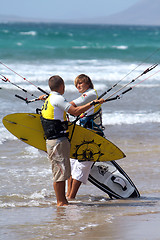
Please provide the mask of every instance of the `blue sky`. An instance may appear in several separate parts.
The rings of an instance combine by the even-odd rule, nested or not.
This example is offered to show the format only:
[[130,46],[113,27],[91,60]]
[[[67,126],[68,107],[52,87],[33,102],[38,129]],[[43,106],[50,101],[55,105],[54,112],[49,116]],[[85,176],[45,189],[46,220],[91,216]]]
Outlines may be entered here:
[[12,15],[16,16],[42,19],[61,20],[65,20],[89,18],[104,17],[124,10],[142,0],[82,0],[78,1],[74,0],[30,0],[26,1],[20,0],[4,0],[1,4],[0,11],[0,15]]

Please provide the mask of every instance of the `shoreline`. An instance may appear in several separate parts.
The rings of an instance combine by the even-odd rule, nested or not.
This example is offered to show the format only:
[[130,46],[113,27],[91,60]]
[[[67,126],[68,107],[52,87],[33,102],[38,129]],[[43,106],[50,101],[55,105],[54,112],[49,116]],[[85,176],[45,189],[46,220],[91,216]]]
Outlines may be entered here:
[[[159,172],[160,151],[158,143],[158,132],[155,139],[148,138],[147,133],[137,128],[137,132],[132,128],[129,133],[124,131],[130,128],[130,126],[108,126],[106,130],[108,129],[107,134],[109,139],[111,140],[126,153],[126,158],[116,161],[122,167],[132,180],[142,196],[136,199],[120,199],[110,200],[106,194],[96,188],[92,184],[82,185],[76,200],[67,207],[61,207],[57,208],[56,203],[48,204],[54,201],[54,193],[52,187],[51,173],[49,174],[50,179],[46,176],[49,188],[51,192],[44,195],[42,199],[36,195],[41,193],[36,190],[42,191],[46,183],[41,176],[41,182],[31,183],[32,178],[32,174],[35,174],[35,169],[39,173],[41,171],[50,168],[50,164],[47,159],[47,156],[34,155],[34,162],[31,157],[31,153],[24,158],[20,159],[19,158],[29,145],[19,142],[19,147],[17,147],[17,141],[6,142],[0,146],[0,150],[8,152],[8,159],[2,159],[5,165],[6,161],[12,163],[8,172],[12,178],[12,171],[16,168],[14,175],[17,171],[23,172],[33,168],[33,173],[27,175],[27,178],[22,184],[20,175],[11,181],[17,185],[17,194],[13,199],[9,193],[8,203],[14,201],[20,204],[14,207],[1,208],[1,231],[2,239],[22,240],[34,239],[38,240],[46,238],[67,240],[78,239],[76,240],[86,239],[129,240],[139,239],[146,240],[159,240],[160,232],[159,224],[160,212],[159,207],[160,203]],[[38,206],[30,205],[33,201],[31,197],[35,193],[35,204],[39,202]],[[30,184],[28,189],[27,191],[26,181]],[[23,197],[30,197],[27,201]],[[157,126],[152,126],[152,129],[156,129]],[[26,202],[26,206],[21,203]],[[16,146],[15,154],[13,151]],[[20,162],[20,166],[16,165]],[[6,217],[4,221],[4,214]],[[23,189],[23,183],[25,188]]]

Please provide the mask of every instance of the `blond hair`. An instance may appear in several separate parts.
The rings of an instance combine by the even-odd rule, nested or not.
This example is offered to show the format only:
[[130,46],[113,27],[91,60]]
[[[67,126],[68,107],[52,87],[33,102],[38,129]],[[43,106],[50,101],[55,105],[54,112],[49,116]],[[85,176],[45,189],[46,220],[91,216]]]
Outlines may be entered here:
[[89,85],[89,88],[93,89],[94,87],[94,86],[91,80],[88,76],[84,74],[79,74],[81,75],[78,75],[75,79],[74,83],[77,88],[77,85],[79,82],[80,81],[84,82]]

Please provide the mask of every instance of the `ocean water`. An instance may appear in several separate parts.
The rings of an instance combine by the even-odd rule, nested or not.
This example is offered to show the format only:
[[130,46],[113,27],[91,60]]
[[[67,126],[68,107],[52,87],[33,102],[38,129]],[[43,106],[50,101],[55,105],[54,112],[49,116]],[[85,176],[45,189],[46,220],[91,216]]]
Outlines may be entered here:
[[[103,104],[103,122],[106,137],[122,149],[128,157],[118,161],[139,189],[141,195],[141,199],[110,200],[106,194],[89,183],[81,187],[76,200],[66,208],[57,208],[55,195],[53,190],[51,166],[46,154],[18,140],[5,129],[1,120],[0,127],[0,177],[1,181],[0,194],[0,235],[1,239],[102,239],[136,239],[159,239],[160,235],[159,227],[160,183],[159,175],[160,145],[160,71],[159,65],[151,71],[141,76],[144,70],[156,63],[160,63],[160,27],[88,25],[44,24],[0,24],[0,73],[11,81],[6,83],[0,79],[0,92],[1,108],[0,115],[1,119],[8,114],[19,112],[35,112],[35,108],[40,108],[43,103],[39,101],[27,104],[22,100],[15,97],[15,93],[30,100],[42,94],[37,88],[40,87],[49,93],[47,82],[50,76],[57,74],[64,78],[66,86],[65,98],[70,101],[79,95],[73,83],[75,78],[78,74],[84,73],[90,76],[99,95],[118,83],[104,98],[118,95],[120,99]],[[122,97],[121,93],[130,87],[134,87]],[[27,94],[21,90],[17,86],[27,90]],[[124,90],[118,91],[121,87]]]

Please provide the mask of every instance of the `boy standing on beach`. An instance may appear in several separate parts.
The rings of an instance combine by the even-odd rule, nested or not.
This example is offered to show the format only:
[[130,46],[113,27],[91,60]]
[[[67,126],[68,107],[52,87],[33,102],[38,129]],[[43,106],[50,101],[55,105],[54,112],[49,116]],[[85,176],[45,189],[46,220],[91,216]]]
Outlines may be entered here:
[[[68,190],[66,196],[70,199],[74,199],[82,183],[86,184],[93,162],[88,161],[84,161],[80,162],[75,159],[70,159],[71,167],[71,175],[72,175],[68,181]],[[79,74],[76,78],[74,82],[75,85],[81,95],[81,96],[71,101],[71,104],[76,107],[78,106],[82,106],[89,102],[93,100],[98,99],[98,95],[96,89],[95,91],[94,86],[90,77],[84,74]],[[86,128],[97,130],[95,131],[100,133],[99,134],[103,135],[103,131],[101,111],[101,104],[94,106],[88,113],[86,117],[82,118],[80,121],[80,125]]]
[[[46,139],[47,152],[52,164],[53,184],[57,200],[57,206],[65,206],[69,204],[65,196],[65,181],[71,176],[70,159],[70,144],[67,137],[68,129],[66,114],[67,112],[72,115],[77,116],[86,111],[92,106],[94,101],[92,101],[82,106],[76,107],[64,99],[63,95],[65,90],[65,87],[63,79],[60,76],[56,75],[50,78],[48,83],[50,88],[51,92],[49,96],[46,100],[42,108],[42,113],[41,120],[42,124],[47,140]],[[105,99],[96,100],[97,103],[103,103]]]

